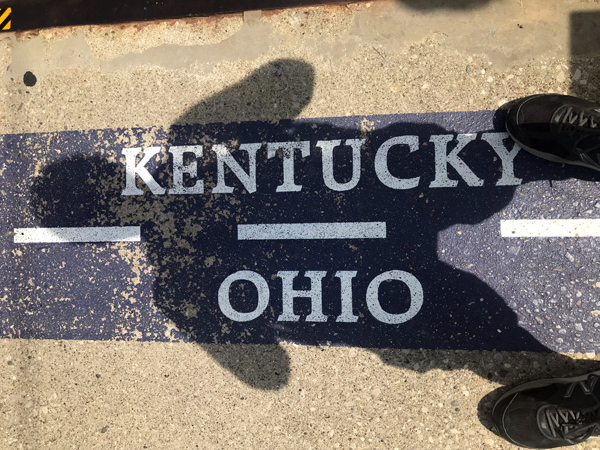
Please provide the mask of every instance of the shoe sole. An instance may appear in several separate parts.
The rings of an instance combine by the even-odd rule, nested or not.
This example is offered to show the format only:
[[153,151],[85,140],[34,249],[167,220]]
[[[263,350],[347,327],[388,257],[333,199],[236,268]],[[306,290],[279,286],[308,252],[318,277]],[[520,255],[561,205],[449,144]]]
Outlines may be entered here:
[[495,404],[492,411],[492,416],[495,416],[496,406],[508,397],[515,394],[526,390],[544,387],[557,383],[568,384],[580,381],[587,380],[589,375],[594,374],[600,377],[600,370],[585,374],[585,375],[567,378],[557,378],[541,379],[532,381],[518,386],[510,390],[498,399]]
[[577,161],[567,160],[563,158],[559,157],[555,155],[539,151],[524,145],[519,142],[507,128],[507,131],[509,135],[521,148],[525,150],[529,153],[537,157],[553,162],[579,166],[591,169],[600,172],[600,168],[597,168],[586,163],[582,161]]

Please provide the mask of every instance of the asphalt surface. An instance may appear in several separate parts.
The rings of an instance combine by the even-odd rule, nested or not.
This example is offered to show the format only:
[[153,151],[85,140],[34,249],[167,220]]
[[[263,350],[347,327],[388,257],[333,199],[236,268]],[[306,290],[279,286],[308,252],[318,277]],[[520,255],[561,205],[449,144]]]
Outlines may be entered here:
[[[366,347],[428,349],[595,352],[600,303],[580,300],[594,298],[598,290],[597,237],[505,237],[500,234],[500,220],[600,218],[600,186],[593,171],[547,163],[522,152],[507,135],[503,126],[505,111],[501,111],[364,117],[173,127],[169,129],[100,130],[3,136],[3,260],[1,268],[6,284],[2,315],[4,337],[61,339],[181,341],[208,343],[342,345]],[[141,243],[21,243],[13,236],[18,228],[141,227]],[[383,235],[349,237],[291,236],[283,240],[268,233],[255,239],[240,239],[241,227],[280,224],[309,224],[317,230],[336,224],[350,228],[359,224],[382,224]],[[219,150],[238,157],[233,162],[218,158]],[[186,150],[176,168],[174,153],[178,147]],[[138,263],[142,253],[150,264]],[[329,157],[322,149],[331,143]]]

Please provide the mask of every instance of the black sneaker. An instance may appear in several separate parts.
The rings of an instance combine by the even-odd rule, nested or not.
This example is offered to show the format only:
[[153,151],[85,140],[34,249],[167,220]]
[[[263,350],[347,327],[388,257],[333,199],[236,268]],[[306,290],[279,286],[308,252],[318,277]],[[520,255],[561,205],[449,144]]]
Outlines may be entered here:
[[583,166],[600,171],[600,105],[571,96],[552,94],[543,94],[523,98],[519,100],[510,107],[507,117],[506,126],[508,133],[520,147],[537,156],[550,161]]
[[552,448],[577,444],[600,434],[600,371],[584,376],[560,379],[559,378],[533,381],[519,386],[506,393],[498,400],[493,409],[492,416],[498,433],[510,442],[521,447],[538,448]]

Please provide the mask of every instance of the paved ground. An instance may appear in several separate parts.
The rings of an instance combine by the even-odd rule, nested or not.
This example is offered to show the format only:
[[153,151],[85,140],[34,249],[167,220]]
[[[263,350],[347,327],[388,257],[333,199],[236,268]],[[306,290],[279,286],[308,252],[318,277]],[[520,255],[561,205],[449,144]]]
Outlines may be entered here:
[[[598,53],[600,10],[591,2],[508,1],[428,2],[408,0],[298,9],[134,25],[53,29],[33,33],[0,35],[0,96],[2,245],[0,311],[3,363],[0,387],[2,448],[433,448],[511,448],[487,429],[490,406],[503,388],[531,378],[584,373],[600,367],[595,329],[599,326],[598,237],[515,238],[500,235],[500,222],[522,219],[599,219],[598,174],[538,162],[504,140],[500,107],[512,99],[538,92],[570,93],[599,100]],[[235,239],[241,224],[343,221],[371,223],[386,236],[332,241],[247,241]],[[18,242],[16,227],[141,226],[141,243],[35,244]],[[218,193],[219,143],[233,150],[241,143],[257,143],[256,182],[228,172]],[[166,149],[183,145],[204,146],[195,174],[204,180],[203,192],[177,194],[174,176],[190,168],[190,159],[173,169]],[[325,151],[318,140],[361,140],[362,167],[356,187],[348,145],[337,178],[325,177]],[[320,303],[297,299],[294,311],[285,308],[285,282],[297,272],[322,280],[324,321],[315,311]],[[296,184],[285,177],[285,152],[268,157],[269,143],[307,141],[310,154],[296,160]],[[225,279],[243,270],[260,275],[252,282],[270,293],[265,309],[252,287],[218,296]],[[163,154],[148,163],[149,177],[122,153],[123,148],[161,146]],[[389,150],[388,166],[377,161],[386,141],[404,135],[400,153]],[[383,272],[396,281],[385,283],[369,298],[372,281]],[[441,151],[465,144],[460,156],[470,171]],[[286,289],[309,290],[306,277]],[[136,177],[143,196],[127,180],[126,169]],[[238,161],[249,172],[252,149]],[[352,281],[353,310],[342,306],[349,296]]]

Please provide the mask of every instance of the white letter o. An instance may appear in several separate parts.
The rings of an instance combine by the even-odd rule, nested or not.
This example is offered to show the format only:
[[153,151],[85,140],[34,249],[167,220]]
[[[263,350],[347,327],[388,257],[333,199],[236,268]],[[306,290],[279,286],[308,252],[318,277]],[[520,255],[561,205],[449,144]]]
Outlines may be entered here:
[[[270,294],[268,285],[264,278],[255,272],[249,271],[238,271],[228,276],[222,283],[218,292],[218,304],[223,314],[230,319],[239,322],[245,322],[253,320],[259,317],[264,311],[268,305]],[[258,303],[256,309],[250,312],[240,312],[234,309],[231,304],[229,294],[229,290],[232,283],[240,280],[249,281],[255,285],[258,293]]]
[[[372,315],[378,320],[387,324],[400,324],[406,322],[414,317],[421,309],[423,302],[423,289],[421,284],[416,277],[407,272],[398,270],[392,270],[379,275],[372,280],[367,289],[366,298],[368,308]],[[399,314],[391,314],[383,310],[379,301],[379,288],[381,283],[388,280],[396,280],[404,282],[408,287],[410,291],[411,301],[410,306],[407,312]]]

